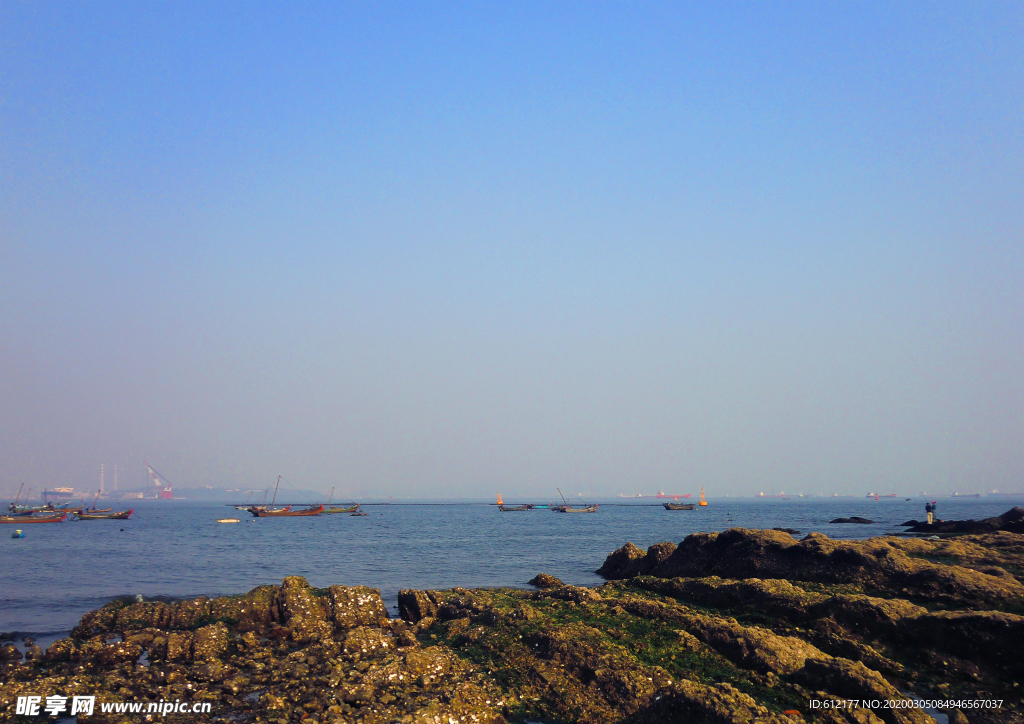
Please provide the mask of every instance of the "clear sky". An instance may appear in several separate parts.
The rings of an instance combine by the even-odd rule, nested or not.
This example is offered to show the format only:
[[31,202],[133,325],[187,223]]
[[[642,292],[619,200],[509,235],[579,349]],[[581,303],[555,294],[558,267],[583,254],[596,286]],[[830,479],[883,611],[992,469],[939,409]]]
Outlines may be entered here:
[[714,494],[1024,490],[1024,4],[1011,3],[185,3],[68,3],[0,1],[0,491],[65,484],[94,490],[100,464],[119,464],[122,486],[141,483],[144,459],[179,485],[264,486],[282,473],[298,487],[397,496],[554,496],[554,489],[595,494],[707,491]]

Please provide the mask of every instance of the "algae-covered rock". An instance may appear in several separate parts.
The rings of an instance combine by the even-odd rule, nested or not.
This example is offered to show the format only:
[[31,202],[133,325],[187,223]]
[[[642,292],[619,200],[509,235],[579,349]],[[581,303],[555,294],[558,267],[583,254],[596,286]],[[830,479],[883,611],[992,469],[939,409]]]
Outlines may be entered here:
[[[897,591],[902,597],[921,597],[949,605],[980,604],[1012,604],[1024,597],[1024,586],[1014,579],[991,576],[962,566],[941,564],[910,557],[904,551],[882,539],[863,541],[834,541],[821,534],[810,534],[798,542],[782,532],[734,528],[721,533],[701,533],[688,536],[669,557],[651,569],[650,575],[661,578],[718,576],[732,579],[767,578],[828,583],[845,583],[855,581],[872,589]],[[610,555],[600,570],[608,578],[627,578],[637,574],[641,551],[620,550]]]
[[876,671],[871,670],[862,663],[839,658],[809,659],[803,668],[796,673],[795,678],[806,686],[813,688],[824,688],[829,692],[851,700],[882,702],[880,706],[872,708],[875,715],[889,724],[931,724],[931,718],[913,706],[891,708],[883,704],[888,701],[907,701],[905,697]]
[[437,602],[431,596],[429,592],[407,589],[399,591],[398,596],[399,611],[402,618],[413,623],[417,623],[428,617],[436,617],[438,610]]
[[641,563],[647,553],[628,541],[624,546],[611,553],[596,573],[608,579],[620,579],[631,578],[639,574]]
[[550,575],[541,573],[536,576],[527,583],[540,589],[545,589],[558,588],[564,585],[562,581],[555,577]]

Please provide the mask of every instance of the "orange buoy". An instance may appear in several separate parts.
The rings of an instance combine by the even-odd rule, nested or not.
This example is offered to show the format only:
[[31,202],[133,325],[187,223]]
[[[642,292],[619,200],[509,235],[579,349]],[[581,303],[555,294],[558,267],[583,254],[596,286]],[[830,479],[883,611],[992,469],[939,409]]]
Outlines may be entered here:
[[705,498],[705,496],[703,488],[701,488],[700,495],[700,500],[698,504],[700,506],[707,506],[708,504]]
[[497,503],[498,505],[502,505],[503,503],[502,497],[499,491],[497,499]]

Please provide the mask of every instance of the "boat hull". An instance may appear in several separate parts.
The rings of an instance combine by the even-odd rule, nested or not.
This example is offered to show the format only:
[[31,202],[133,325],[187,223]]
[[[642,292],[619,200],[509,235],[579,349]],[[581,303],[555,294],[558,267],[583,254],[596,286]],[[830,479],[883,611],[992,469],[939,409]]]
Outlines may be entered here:
[[113,513],[86,513],[82,512],[76,513],[77,520],[125,520],[129,518],[135,510],[130,508],[130,510]]
[[666,510],[674,511],[681,510],[685,511],[690,510],[694,510],[697,506],[694,504],[683,504],[663,503]]
[[18,517],[0,516],[0,524],[26,524],[49,523],[58,523],[64,521],[66,517],[66,512],[62,512],[60,516],[40,517],[35,518],[31,517]]
[[349,513],[353,513],[358,512],[360,506],[361,505],[357,504],[352,506],[340,508],[336,507],[331,507],[325,508],[323,512],[328,514]]
[[282,511],[259,511],[252,513],[257,517],[300,517],[319,516],[323,511],[325,506],[321,506],[305,510],[295,511],[288,510]]

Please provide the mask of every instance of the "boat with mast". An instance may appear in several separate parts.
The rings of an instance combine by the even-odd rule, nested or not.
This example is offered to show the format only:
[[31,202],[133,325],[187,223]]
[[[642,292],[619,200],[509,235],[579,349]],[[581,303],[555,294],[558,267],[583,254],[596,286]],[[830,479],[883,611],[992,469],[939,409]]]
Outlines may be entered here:
[[[46,502],[42,505],[37,506],[29,505],[20,505],[21,494],[25,483],[21,483],[15,501],[9,505],[6,514],[7,517],[24,517],[31,516],[37,513],[56,513],[66,509],[70,505],[70,501],[65,503],[57,504],[50,502]],[[25,497],[26,504],[31,496],[31,487]]]
[[324,511],[324,505],[312,506],[303,510],[291,510],[291,505],[283,509],[273,509],[278,489],[282,476],[279,475],[275,485],[275,490],[270,509],[252,508],[250,512],[256,517],[295,517],[318,516]]
[[563,505],[552,508],[555,512],[570,513],[596,513],[598,508],[598,504],[586,505],[585,507],[577,508],[574,507],[567,502],[560,490],[560,488],[556,488],[563,501]]
[[334,487],[332,487],[329,497],[327,505],[324,509],[324,512],[328,514],[349,513],[350,514],[358,512],[360,505],[356,504],[346,507],[335,507],[330,505],[333,498]]
[[264,490],[264,497],[262,503],[258,506],[252,506],[247,509],[253,516],[257,517],[261,514],[289,511],[292,506],[276,509],[273,507],[276,501],[276,496],[279,484],[282,476],[279,475],[275,483],[275,492],[270,507],[266,507],[265,500],[268,490]]
[[91,515],[98,515],[112,512],[112,508],[102,509],[97,509],[96,504],[100,492],[97,491],[92,502],[92,506],[88,509],[83,506],[83,507],[74,512],[76,516]]

